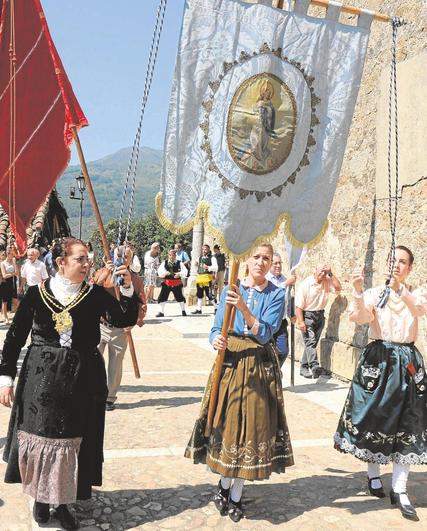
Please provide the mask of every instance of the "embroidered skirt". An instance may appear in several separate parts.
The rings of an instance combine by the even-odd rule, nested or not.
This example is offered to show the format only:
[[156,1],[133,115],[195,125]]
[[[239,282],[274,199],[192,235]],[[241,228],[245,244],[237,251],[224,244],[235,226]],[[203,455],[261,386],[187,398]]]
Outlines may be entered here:
[[272,472],[281,473],[294,463],[291,444],[285,415],[280,370],[271,347],[267,345],[260,345],[248,338],[230,337],[219,387],[216,411],[214,415],[212,433],[208,439],[204,434],[211,391],[211,373],[202,402],[200,416],[196,423],[184,456],[193,459],[194,463],[206,463],[212,471],[227,477],[255,480],[267,479]]
[[392,462],[407,464],[427,464],[427,379],[422,355],[413,344],[401,344],[378,340],[369,343],[363,351],[350,388],[334,439],[336,449],[351,454],[364,461],[385,464]]
[[105,370],[102,358],[98,352],[78,352],[72,349],[51,345],[33,344],[29,348],[20,373],[10,420],[8,434],[3,458],[7,463],[5,483],[22,483],[24,491],[41,503],[62,504],[90,498],[92,485],[102,485],[103,442],[106,398],[107,392]]

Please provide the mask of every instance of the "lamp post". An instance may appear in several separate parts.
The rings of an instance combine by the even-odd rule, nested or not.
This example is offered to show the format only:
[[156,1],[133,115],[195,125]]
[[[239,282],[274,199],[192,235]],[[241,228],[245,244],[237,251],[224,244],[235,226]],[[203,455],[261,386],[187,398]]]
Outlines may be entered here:
[[79,239],[81,239],[82,225],[82,215],[83,209],[84,193],[86,189],[84,177],[81,172],[76,178],[77,188],[80,193],[80,197],[76,197],[76,186],[70,186],[70,199],[80,200],[80,205],[79,228]]

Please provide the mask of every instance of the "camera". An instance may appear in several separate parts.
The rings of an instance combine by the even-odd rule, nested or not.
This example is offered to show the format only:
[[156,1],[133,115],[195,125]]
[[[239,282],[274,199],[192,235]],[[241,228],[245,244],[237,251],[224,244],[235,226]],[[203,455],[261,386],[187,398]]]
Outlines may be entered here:
[[116,272],[117,268],[124,264],[122,250],[121,251],[120,246],[117,250],[117,254],[115,258],[113,264],[114,262],[115,269],[113,272],[113,281],[116,286],[122,286],[124,282],[123,276],[121,275],[116,274]]

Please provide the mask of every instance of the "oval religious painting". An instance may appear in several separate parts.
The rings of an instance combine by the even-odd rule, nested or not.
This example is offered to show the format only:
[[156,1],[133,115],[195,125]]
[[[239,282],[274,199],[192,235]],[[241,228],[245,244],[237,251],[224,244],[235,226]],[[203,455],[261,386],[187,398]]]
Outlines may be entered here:
[[234,162],[243,170],[250,173],[264,175],[280,167],[288,157],[292,147],[295,131],[297,114],[295,99],[288,86],[274,74],[262,73],[253,76],[244,81],[237,89],[229,108],[227,126],[227,139],[229,151]]

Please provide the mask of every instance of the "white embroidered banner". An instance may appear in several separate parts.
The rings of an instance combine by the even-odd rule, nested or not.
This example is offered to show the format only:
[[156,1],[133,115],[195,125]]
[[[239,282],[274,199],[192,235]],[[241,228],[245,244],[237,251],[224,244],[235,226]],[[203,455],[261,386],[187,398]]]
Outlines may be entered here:
[[246,254],[258,239],[274,235],[281,221],[287,220],[287,239],[294,245],[303,247],[313,245],[323,234],[338,178],[362,73],[372,15],[367,12],[360,15],[358,26],[347,26],[338,22],[341,5],[332,2],[324,19],[306,16],[308,0],[300,0],[292,12],[230,0],[187,0],[171,98],[160,193],[156,200],[157,215],[164,225],[178,233],[188,231],[199,216],[204,216],[208,228],[229,252],[237,256]]

